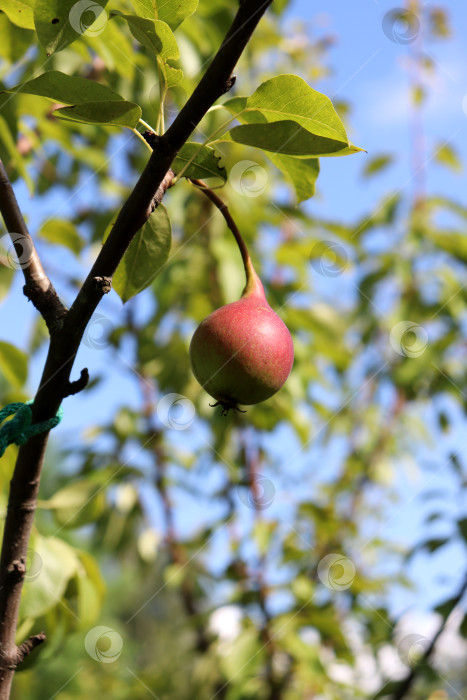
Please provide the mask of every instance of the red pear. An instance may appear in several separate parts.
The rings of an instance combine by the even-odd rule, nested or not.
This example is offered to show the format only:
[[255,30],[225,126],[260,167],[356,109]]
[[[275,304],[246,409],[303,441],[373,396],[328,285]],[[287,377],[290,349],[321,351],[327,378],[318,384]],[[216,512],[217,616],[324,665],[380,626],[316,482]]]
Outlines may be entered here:
[[255,404],[267,399],[277,392],[285,382],[293,366],[294,352],[292,338],[285,324],[267,303],[262,284],[254,269],[243,241],[237,229],[234,233],[241,251],[246,271],[247,283],[240,300],[219,308],[202,321],[193,336],[190,346],[190,360],[194,375],[202,386],[224,409],[237,408],[237,404],[248,405]]

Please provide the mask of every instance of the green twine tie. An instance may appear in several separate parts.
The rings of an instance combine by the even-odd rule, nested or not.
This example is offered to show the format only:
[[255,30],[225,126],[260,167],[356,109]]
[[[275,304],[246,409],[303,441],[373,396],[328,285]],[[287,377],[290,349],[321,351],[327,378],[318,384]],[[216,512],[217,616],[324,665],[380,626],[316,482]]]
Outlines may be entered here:
[[43,432],[53,429],[62,419],[63,411],[61,406],[55,416],[47,420],[32,425],[32,410],[30,405],[32,401],[25,403],[18,402],[9,404],[0,410],[0,423],[10,416],[14,416],[11,420],[5,423],[0,429],[0,457],[2,457],[7,447],[11,444],[22,445],[27,443],[30,438]]

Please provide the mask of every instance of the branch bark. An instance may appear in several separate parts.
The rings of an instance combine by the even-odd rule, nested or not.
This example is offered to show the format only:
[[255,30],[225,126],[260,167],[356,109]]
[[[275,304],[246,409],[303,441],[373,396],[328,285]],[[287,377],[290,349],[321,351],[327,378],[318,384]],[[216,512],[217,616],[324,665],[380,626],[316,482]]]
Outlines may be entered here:
[[[212,105],[233,84],[232,72],[259,21],[273,0],[242,0],[233,22],[222,44],[198,85],[167,132],[158,139],[157,145],[135,187],[120,211],[116,221],[90,272],[69,311],[63,307],[43,269],[21,215],[4,169],[0,170],[0,209],[10,232],[21,234],[31,245],[31,263],[23,269],[26,284],[25,292],[45,318],[50,331],[50,345],[39,388],[32,406],[33,423],[46,420],[55,415],[64,397],[69,394],[71,369],[87,324],[102,297],[110,288],[109,282],[133,238],[161,200],[172,179],[170,167],[177,153]],[[21,592],[24,578],[27,548],[34,518],[40,478],[48,437],[47,431],[32,438],[28,443],[20,448],[11,483],[0,564],[0,700],[8,700],[15,669],[19,659],[15,638]]]
[[52,284],[44,270],[33,241],[24,220],[4,166],[0,159],[0,209],[8,232],[14,246],[17,257],[25,279],[25,284],[23,288],[24,293],[39,311],[44,318],[51,334],[60,327],[61,321],[66,313],[66,308],[61,302]]

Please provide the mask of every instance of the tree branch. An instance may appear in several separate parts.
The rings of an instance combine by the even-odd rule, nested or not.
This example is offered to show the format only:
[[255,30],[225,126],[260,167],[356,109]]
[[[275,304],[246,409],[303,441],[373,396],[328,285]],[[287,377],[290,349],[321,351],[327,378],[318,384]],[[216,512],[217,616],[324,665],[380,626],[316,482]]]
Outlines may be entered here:
[[[103,295],[109,291],[109,283],[118,265],[136,233],[147,220],[172,180],[171,165],[177,153],[211,106],[231,84],[232,71],[256,27],[272,0],[243,0],[227,35],[200,82],[167,132],[159,138],[157,145],[137,183],[118,215],[115,223],[90,272],[70,309],[67,313],[54,302],[53,306],[63,323],[56,325],[52,314],[42,300],[45,294],[52,294],[53,288],[35,256],[32,257],[34,263],[26,284],[39,310],[49,318],[51,333],[49,350],[39,388],[31,408],[34,422],[46,420],[56,414],[64,396],[69,392],[69,376],[86,326]],[[11,576],[10,568],[13,562],[25,562],[29,538],[33,523],[42,466],[49,433],[45,432],[34,437],[25,445],[20,448],[11,483],[0,564],[0,700],[8,700],[15,668],[14,659],[18,657],[15,636],[24,571]],[[0,186],[8,220],[7,227],[13,232],[22,221],[22,233],[30,237],[8,190],[4,177],[0,177]],[[106,280],[106,284],[95,284],[98,279]]]
[[40,645],[46,640],[46,636],[44,632],[40,633],[32,636],[20,644],[17,650],[17,661],[16,665],[20,665],[24,660],[36,647]]
[[69,381],[67,386],[66,393],[64,393],[64,398],[68,396],[74,395],[85,389],[89,381],[89,372],[87,368],[82,368],[79,379],[71,382]]
[[24,293],[42,315],[51,333],[55,331],[61,327],[61,322],[66,312],[66,308],[61,302],[51,282],[45,272],[19,207],[12,187],[2,161],[0,159],[0,210],[16,252],[19,264],[23,272],[25,283],[23,289]]

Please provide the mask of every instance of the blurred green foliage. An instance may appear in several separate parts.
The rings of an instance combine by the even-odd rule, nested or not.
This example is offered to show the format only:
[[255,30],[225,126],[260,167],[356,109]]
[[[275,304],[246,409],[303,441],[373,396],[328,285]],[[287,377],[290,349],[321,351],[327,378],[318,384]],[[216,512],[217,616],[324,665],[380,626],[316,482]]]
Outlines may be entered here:
[[[221,192],[247,242],[270,301],[293,333],[296,355],[292,375],[274,398],[226,419],[213,410],[189,369],[188,346],[195,324],[220,305],[237,299],[244,282],[240,255],[218,212],[183,178],[163,199],[172,227],[172,249],[167,259],[166,241],[157,241],[159,264],[145,284],[131,277],[132,260],[147,273],[146,249],[134,248],[118,272],[117,291],[126,300],[142,287],[146,290],[111,317],[95,315],[103,336],[86,340],[89,348],[104,348],[109,366],[123,356],[141,404],[116,406],[113,417],[67,445],[53,441],[48,453],[22,604],[18,641],[44,628],[48,642],[29,658],[15,680],[13,698],[84,698],[96,693],[115,698],[303,700],[309,698],[336,700],[386,696],[398,687],[382,663],[382,651],[393,650],[406,676],[412,668],[388,609],[388,593],[397,586],[410,586],[406,563],[420,549],[432,553],[453,542],[465,548],[467,530],[460,504],[465,485],[464,459],[453,450],[442,468],[458,486],[459,503],[432,503],[427,489],[427,538],[409,552],[384,539],[383,523],[397,508],[395,479],[465,413],[466,209],[461,203],[434,197],[412,198],[408,192],[390,193],[359,221],[319,220],[295,203],[312,195],[319,169],[316,157],[293,158],[253,148],[257,118],[245,116],[234,134],[221,138],[228,110],[215,108],[206,115],[194,139],[202,143],[211,134],[215,154],[205,150],[192,165],[227,182]],[[79,3],[35,2],[1,2],[0,31],[1,80],[4,90],[33,79],[46,70],[86,79],[119,94],[116,104],[141,105],[144,122],[160,128],[172,121],[228,30],[235,7],[225,0],[161,4],[156,28],[128,16],[153,11],[150,0],[102,2],[106,16],[80,17],[90,31],[57,33],[48,21],[50,13],[68,14]],[[13,182],[23,178],[38,204],[69,197],[72,213],[38,221],[26,210],[44,254],[45,265],[67,303],[71,301],[118,210],[147,161],[148,151],[135,135],[116,127],[60,120],[57,108],[69,103],[61,92],[53,104],[35,93],[1,94],[0,153]],[[284,35],[283,2],[276,2],[260,25],[238,66],[238,95],[253,95],[260,84],[280,73],[298,72],[309,85],[328,71],[327,41],[304,45],[298,34]],[[27,361],[43,351],[47,336],[39,318],[22,349],[0,341],[0,390],[2,403],[26,400]],[[421,669],[410,699],[444,698],[465,688],[465,672],[452,666],[443,676],[428,664]],[[1,303],[17,305],[19,317],[25,300],[8,293],[15,273],[5,248],[0,269]],[[10,446],[0,464],[0,511],[4,513],[16,449]],[[449,17],[441,9],[427,11],[436,38],[449,37]],[[386,151],[361,166],[365,177],[375,177],[393,161]],[[453,146],[439,151],[437,167],[461,168]],[[72,197],[92,173],[92,195],[75,207]],[[77,264],[56,269],[54,255],[64,247]],[[429,534],[439,521],[450,524],[445,538]],[[178,55],[162,22],[177,30]],[[193,154],[193,145],[178,162],[180,172]],[[447,213],[454,224],[443,230],[437,222]],[[94,387],[106,381],[90,369]],[[40,18],[39,43],[33,29],[35,16]],[[441,619],[451,613],[449,605],[437,609]],[[272,133],[271,149],[284,134]],[[339,160],[332,163],[339,178]]]

